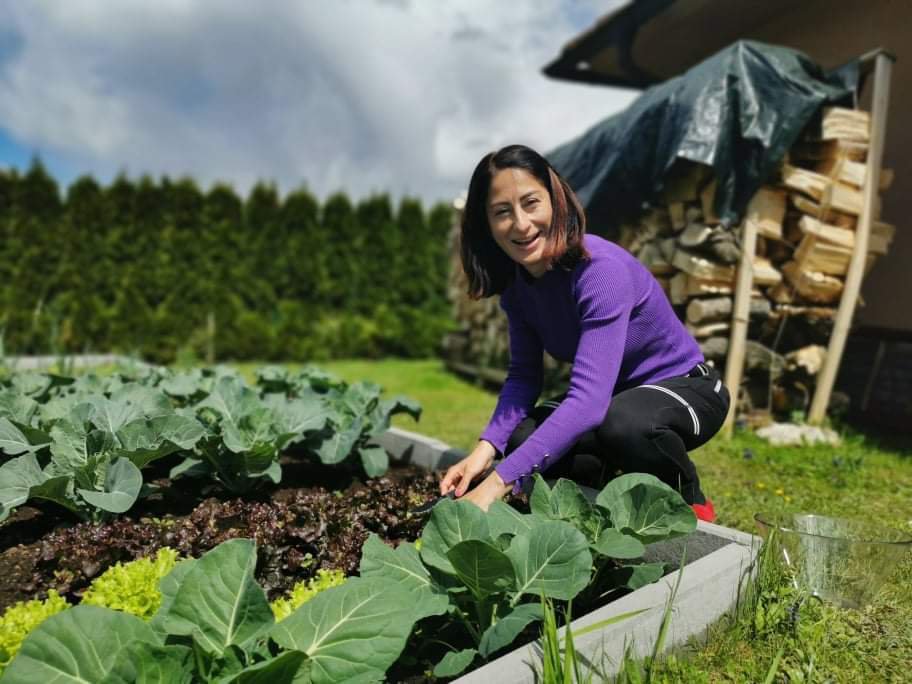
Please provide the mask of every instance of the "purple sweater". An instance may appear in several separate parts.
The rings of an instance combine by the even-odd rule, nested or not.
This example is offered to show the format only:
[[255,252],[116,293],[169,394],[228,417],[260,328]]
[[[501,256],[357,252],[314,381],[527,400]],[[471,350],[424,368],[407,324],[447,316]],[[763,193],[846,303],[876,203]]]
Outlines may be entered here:
[[542,350],[558,359],[573,363],[569,391],[560,405],[520,447],[495,468],[505,483],[515,482],[518,488],[523,478],[556,462],[582,434],[600,425],[614,394],[635,386],[685,374],[703,360],[699,347],[676,316],[658,282],[638,260],[620,246],[593,235],[586,235],[583,241],[591,256],[570,272],[556,268],[533,280],[519,266],[516,278],[501,295],[501,306],[509,317],[510,357],[508,376],[491,419],[481,437],[502,453],[512,432],[533,407],[543,387]]

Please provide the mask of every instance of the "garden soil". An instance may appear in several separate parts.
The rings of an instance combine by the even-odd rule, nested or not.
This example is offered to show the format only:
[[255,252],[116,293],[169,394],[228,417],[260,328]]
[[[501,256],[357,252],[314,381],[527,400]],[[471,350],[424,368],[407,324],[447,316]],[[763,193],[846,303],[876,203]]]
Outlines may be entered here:
[[343,469],[316,465],[293,456],[284,456],[282,484],[240,498],[213,484],[185,478],[169,481],[164,468],[149,483],[152,491],[127,514],[107,523],[82,523],[51,503],[21,506],[0,529],[0,613],[17,601],[45,597],[52,588],[75,603],[92,580],[114,564],[152,555],[166,545],[186,556],[198,557],[227,539],[242,537],[255,539],[259,552],[257,578],[273,600],[288,590],[297,582],[312,577],[318,569],[340,569],[347,574],[357,573],[363,543],[372,531],[391,544],[418,538],[426,516],[412,517],[406,512],[438,494],[438,477],[414,466],[393,467],[385,477],[364,481]]

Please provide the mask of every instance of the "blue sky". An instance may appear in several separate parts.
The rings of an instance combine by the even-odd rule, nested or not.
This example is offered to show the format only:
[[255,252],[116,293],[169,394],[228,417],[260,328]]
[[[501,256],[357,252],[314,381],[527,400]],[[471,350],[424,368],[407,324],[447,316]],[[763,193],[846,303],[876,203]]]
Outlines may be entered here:
[[153,3],[130,0],[0,3],[0,166],[26,167],[36,153],[64,186],[85,172],[106,183],[117,173],[192,176],[205,187],[223,180],[244,193],[257,179],[275,182],[283,192],[305,185],[322,197],[340,188],[357,197],[377,191],[415,195],[430,200],[451,198],[462,190],[477,159],[492,148],[520,141],[547,151],[630,103],[631,92],[552,81],[541,75],[541,67],[555,57],[565,43],[624,0],[527,0],[507,3],[484,0],[345,0],[301,2],[221,0],[163,0]]
[[0,159],[4,165],[16,167],[21,169],[27,166],[34,153],[17,142],[8,135],[6,131],[0,128]]

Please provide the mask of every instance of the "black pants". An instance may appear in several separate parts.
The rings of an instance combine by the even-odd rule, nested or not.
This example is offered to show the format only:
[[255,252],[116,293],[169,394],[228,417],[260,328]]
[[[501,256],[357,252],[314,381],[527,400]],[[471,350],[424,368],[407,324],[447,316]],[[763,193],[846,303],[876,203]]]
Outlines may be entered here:
[[[680,492],[687,503],[705,503],[696,469],[687,452],[704,444],[720,429],[729,408],[730,397],[716,370],[701,363],[687,375],[629,389],[615,394],[600,427],[584,434],[564,456],[543,474],[548,478],[565,477],[599,489],[609,480],[623,473],[640,472],[652,474]],[[516,428],[508,441],[506,455],[514,450],[534,432],[563,399],[563,395],[540,403]]]

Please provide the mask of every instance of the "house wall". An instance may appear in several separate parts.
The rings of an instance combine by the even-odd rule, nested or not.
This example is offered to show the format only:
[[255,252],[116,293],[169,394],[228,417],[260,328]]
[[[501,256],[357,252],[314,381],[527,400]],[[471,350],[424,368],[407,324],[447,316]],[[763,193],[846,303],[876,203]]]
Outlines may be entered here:
[[896,237],[887,256],[878,261],[862,287],[863,306],[856,310],[855,327],[870,326],[912,333],[912,299],[907,268],[912,261],[912,127],[909,123],[912,118],[912,3],[905,0],[804,0],[800,2],[776,0],[680,0],[640,30],[633,48],[634,62],[649,72],[659,75],[675,74],[737,39],[751,39],[793,47],[804,52],[826,68],[836,67],[877,47],[884,47],[897,57],[892,76],[884,165],[895,172],[894,184],[883,196],[882,219],[897,226]]

